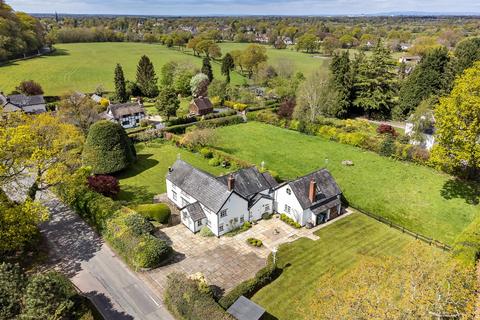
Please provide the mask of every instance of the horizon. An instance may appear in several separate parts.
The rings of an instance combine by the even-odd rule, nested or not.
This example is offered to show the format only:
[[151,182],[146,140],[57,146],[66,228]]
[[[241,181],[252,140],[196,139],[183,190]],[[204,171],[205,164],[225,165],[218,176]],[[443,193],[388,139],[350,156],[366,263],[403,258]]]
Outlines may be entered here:
[[[480,3],[476,3],[470,0],[459,0],[453,4],[448,0],[428,0],[420,2],[413,0],[408,0],[401,3],[391,0],[358,1],[352,0],[324,0],[320,1],[306,0],[270,0],[264,1],[248,0],[244,1],[228,0],[208,0],[200,3],[194,0],[188,0],[180,3],[170,0],[158,0],[154,1],[140,0],[123,0],[117,1],[107,0],[102,2],[91,0],[47,0],[40,3],[34,0],[11,0],[6,2],[17,10],[35,14],[52,14],[57,13],[67,15],[99,15],[122,16],[157,16],[192,17],[197,16],[201,17],[216,16],[306,16],[310,17],[341,16],[406,16],[410,15],[415,16],[421,15],[470,16],[480,14]],[[47,6],[49,10],[45,10]]]

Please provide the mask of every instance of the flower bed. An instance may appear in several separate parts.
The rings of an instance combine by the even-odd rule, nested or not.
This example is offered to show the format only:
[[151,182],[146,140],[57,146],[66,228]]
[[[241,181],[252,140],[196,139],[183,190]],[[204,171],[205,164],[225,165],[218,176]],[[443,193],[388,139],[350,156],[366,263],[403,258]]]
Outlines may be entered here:
[[290,225],[295,228],[301,228],[301,225],[289,217],[285,214],[281,214],[280,217],[281,220],[286,223]]

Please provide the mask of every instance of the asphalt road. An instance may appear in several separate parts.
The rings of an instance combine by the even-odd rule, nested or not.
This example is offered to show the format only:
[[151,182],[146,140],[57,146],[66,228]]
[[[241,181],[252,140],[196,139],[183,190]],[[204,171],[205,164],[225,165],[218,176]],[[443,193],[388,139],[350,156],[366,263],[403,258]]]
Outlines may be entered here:
[[151,320],[155,319],[170,320],[174,319],[169,313],[159,297],[133,272],[129,269],[88,225],[74,212],[51,195],[42,195],[43,201],[51,213],[50,220],[41,226],[41,231],[46,237],[49,247],[50,259],[52,266],[69,276],[72,281],[85,295],[89,297],[106,319],[140,319]]

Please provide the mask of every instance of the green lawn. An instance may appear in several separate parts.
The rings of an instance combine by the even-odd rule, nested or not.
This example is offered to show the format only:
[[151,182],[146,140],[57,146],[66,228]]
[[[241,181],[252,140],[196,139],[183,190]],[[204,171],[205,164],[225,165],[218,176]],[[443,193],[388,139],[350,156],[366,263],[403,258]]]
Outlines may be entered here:
[[291,243],[280,246],[277,256],[279,265],[284,270],[278,279],[255,294],[252,300],[266,309],[270,314],[279,319],[300,319],[299,310],[308,311],[308,303],[314,292],[320,277],[327,272],[338,274],[343,271],[348,272],[348,268],[353,266],[358,260],[359,256],[369,256],[380,257],[388,255],[400,256],[402,248],[408,243],[416,240],[377,221],[359,213],[352,214],[314,233],[321,238],[315,241],[307,238],[302,238]]
[[[98,85],[102,85],[107,90],[113,90],[113,74],[116,63],[121,63],[127,79],[134,80],[138,61],[143,54],[149,56],[155,67],[158,76],[163,65],[168,61],[189,62],[201,69],[202,59],[156,44],[132,43],[79,43],[77,44],[59,44],[54,46],[58,49],[55,54],[12,63],[12,64],[0,67],[0,91],[10,92],[23,80],[35,80],[41,84],[46,95],[60,95],[70,90],[76,90],[84,92],[93,92]],[[237,84],[243,83],[243,77],[237,74],[232,74],[232,83]],[[214,73],[216,77],[221,78],[219,64],[213,64]]]
[[130,203],[152,203],[154,195],[166,192],[165,178],[169,167],[174,163],[178,156],[196,167],[215,175],[227,174],[227,170],[220,167],[213,167],[208,165],[208,161],[198,154],[194,154],[166,143],[165,144],[157,143],[151,143],[147,144],[137,144],[138,160],[131,168],[117,175],[120,181],[121,191],[117,199],[127,201]]
[[[260,123],[251,122],[246,124],[225,127],[217,129],[219,139],[217,145],[220,149],[258,165],[265,160],[266,167],[278,172],[282,178],[294,178],[324,167],[329,169],[352,205],[383,216],[415,231],[451,244],[456,236],[480,213],[480,206],[467,204],[463,193],[468,196],[469,191],[464,184],[456,184],[452,177],[429,168],[411,163],[396,161],[361,149],[327,140],[320,137],[304,135],[296,132]],[[342,165],[341,160],[352,160],[355,166],[347,167]]]

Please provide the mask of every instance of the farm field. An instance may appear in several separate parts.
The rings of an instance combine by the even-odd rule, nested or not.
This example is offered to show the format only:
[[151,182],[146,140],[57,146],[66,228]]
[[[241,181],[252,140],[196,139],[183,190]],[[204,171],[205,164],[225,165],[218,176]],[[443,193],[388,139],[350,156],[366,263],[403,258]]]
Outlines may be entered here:
[[[412,230],[446,243],[451,244],[459,233],[480,213],[479,205],[468,204],[465,198],[469,196],[469,187],[456,181],[450,176],[426,167],[404,162],[397,161],[354,147],[330,141],[320,137],[304,135],[296,132],[256,122],[226,127],[217,129],[219,139],[216,145],[219,149],[258,165],[264,160],[267,168],[278,172],[281,177],[285,179],[297,177],[326,166],[337,181],[351,205],[378,214]],[[341,165],[342,160],[353,160],[354,166],[348,167]]]
[[309,298],[313,296],[320,277],[327,272],[332,272],[336,275],[340,275],[355,264],[360,256],[370,256],[374,257],[395,256],[401,257],[404,246],[416,240],[373,219],[359,213],[354,213],[349,216],[337,221],[326,227],[314,233],[321,238],[315,241],[307,238],[302,238],[291,243],[280,246],[277,256],[279,266],[283,271],[279,278],[260,290],[253,296],[252,300],[262,306],[272,315],[280,320],[293,319],[302,319],[300,312],[308,314]]
[[[143,54],[149,56],[155,67],[158,76],[163,65],[169,61],[188,62],[193,64],[200,69],[202,63],[202,59],[156,44],[134,43],[79,43],[75,44],[55,44],[57,51],[51,55],[16,62],[0,67],[0,91],[10,92],[23,80],[35,80],[41,84],[46,95],[60,95],[71,90],[86,92],[93,92],[97,86],[102,85],[107,92],[113,90],[113,74],[116,63],[122,64],[126,79],[135,80],[137,62]],[[232,73],[232,84],[243,84],[243,77],[236,73]],[[216,78],[223,78],[220,73],[220,64],[212,63]]]
[[200,154],[195,154],[173,146],[167,143],[158,143],[153,142],[146,144],[136,144],[138,158],[137,162],[125,171],[117,175],[120,181],[121,192],[118,196],[118,200],[126,201],[130,203],[152,203],[154,195],[166,192],[165,178],[169,167],[175,162],[178,156],[196,167],[215,175],[219,175],[227,173],[226,169],[219,167],[213,167],[208,164],[208,160],[204,159]]

